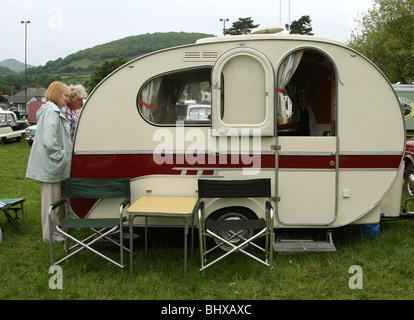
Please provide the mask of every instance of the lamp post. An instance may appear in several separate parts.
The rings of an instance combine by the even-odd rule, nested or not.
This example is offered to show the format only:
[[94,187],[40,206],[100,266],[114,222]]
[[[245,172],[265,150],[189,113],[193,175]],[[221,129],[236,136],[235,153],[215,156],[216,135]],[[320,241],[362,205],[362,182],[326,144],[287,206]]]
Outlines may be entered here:
[[25,25],[25,84],[24,82],[25,88],[25,103],[24,112],[27,113],[27,87],[26,89],[27,83],[27,76],[26,72],[27,66],[27,24],[31,23],[29,22],[31,21],[20,21],[22,22],[20,23]]
[[[288,30],[290,33],[291,16],[291,2],[292,1],[288,0]],[[282,0],[279,0],[279,22],[282,27]]]
[[225,36],[225,28],[226,20],[228,23],[229,19],[227,18],[221,18],[220,21],[223,22],[223,36]]

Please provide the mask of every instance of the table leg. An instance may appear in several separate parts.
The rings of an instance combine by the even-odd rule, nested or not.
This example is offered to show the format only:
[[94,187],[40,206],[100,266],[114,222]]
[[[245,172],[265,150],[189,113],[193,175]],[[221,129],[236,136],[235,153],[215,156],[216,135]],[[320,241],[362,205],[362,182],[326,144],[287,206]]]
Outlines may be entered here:
[[191,255],[193,258],[194,250],[194,215],[192,216],[191,225]]
[[129,231],[130,249],[130,274],[131,282],[133,279],[133,215],[131,214],[129,214]]
[[146,215],[145,220],[145,254],[147,254],[147,234],[148,230],[147,232],[148,226],[148,218]]
[[21,209],[23,224],[27,223],[26,222],[25,211],[24,204],[22,201],[21,205]]
[[188,224],[187,219],[184,218],[183,221],[184,219],[184,277],[186,281],[187,279],[187,240],[188,228]]

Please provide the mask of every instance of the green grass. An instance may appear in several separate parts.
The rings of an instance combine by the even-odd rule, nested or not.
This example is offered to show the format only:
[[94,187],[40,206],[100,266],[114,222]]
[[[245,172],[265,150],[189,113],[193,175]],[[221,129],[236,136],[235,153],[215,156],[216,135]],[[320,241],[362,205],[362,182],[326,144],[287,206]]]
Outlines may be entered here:
[[[49,246],[41,240],[40,205],[40,186],[38,182],[24,178],[30,149],[26,143],[11,142],[0,148],[0,198],[26,197],[27,224],[23,225],[9,223],[4,216],[0,214],[0,224],[3,234],[3,241],[0,245],[0,300],[10,299],[23,300],[82,300],[86,299],[109,300],[133,299],[146,300],[224,300],[312,300],[316,299],[331,300],[414,299],[414,220],[381,222],[380,237],[376,239],[364,237],[355,225],[333,232],[337,252],[326,253],[274,253],[275,270],[268,270],[260,264],[242,255],[232,255],[203,273],[199,273],[199,255],[197,249],[193,257],[189,256],[188,281],[183,280],[182,232],[164,231],[151,239],[151,246],[148,255],[143,254],[142,241],[138,239],[135,252],[134,280],[130,281],[128,269],[122,272],[114,266],[86,251],[62,264],[63,276],[63,290],[49,288],[49,280],[52,275],[48,271],[50,265]],[[354,265],[362,266],[364,288],[352,290],[349,286],[350,275],[349,268]],[[63,254],[63,244],[57,244],[56,248],[57,254]],[[108,252],[116,257],[116,252]]]

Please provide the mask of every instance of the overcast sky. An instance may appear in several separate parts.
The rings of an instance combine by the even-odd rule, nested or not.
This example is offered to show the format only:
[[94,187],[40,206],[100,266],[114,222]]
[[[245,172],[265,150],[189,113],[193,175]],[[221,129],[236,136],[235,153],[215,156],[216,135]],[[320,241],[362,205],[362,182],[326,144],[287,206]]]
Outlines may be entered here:
[[[290,21],[297,20],[304,15],[311,16],[313,31],[316,36],[326,37],[345,42],[349,40],[358,14],[366,13],[372,6],[372,0],[171,0],[56,0],[1,0],[0,40],[0,61],[11,58],[24,62],[25,28],[21,21],[31,21],[27,26],[27,63],[31,65],[44,65],[47,61],[65,57],[75,52],[129,36],[158,32],[198,32],[218,35],[222,34],[223,22],[218,21],[222,18],[228,18],[227,27],[240,18],[251,17],[256,24],[265,25],[283,25],[289,22],[289,1],[290,3]],[[280,2],[283,8],[280,12]]]

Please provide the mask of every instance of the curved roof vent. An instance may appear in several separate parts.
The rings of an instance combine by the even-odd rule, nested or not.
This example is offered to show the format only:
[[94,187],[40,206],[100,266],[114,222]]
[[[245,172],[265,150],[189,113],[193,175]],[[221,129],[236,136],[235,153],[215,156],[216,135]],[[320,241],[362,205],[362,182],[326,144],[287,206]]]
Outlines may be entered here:
[[253,29],[251,32],[252,35],[257,34],[273,34],[282,32],[285,29],[281,26],[274,25],[276,26],[264,26]]

